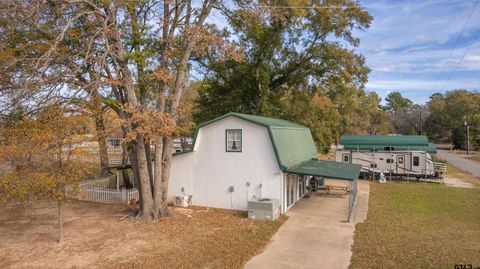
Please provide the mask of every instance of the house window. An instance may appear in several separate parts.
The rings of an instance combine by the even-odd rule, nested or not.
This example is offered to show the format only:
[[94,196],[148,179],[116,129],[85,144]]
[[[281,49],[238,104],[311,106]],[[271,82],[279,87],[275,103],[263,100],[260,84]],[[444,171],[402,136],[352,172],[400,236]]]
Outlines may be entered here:
[[419,157],[418,156],[414,156],[413,159],[413,166],[419,166]]
[[242,130],[238,129],[227,129],[226,132],[226,151],[229,152],[241,152],[242,150]]
[[122,147],[121,146],[121,140],[119,139],[110,139],[108,140],[111,146],[111,147],[116,148]]

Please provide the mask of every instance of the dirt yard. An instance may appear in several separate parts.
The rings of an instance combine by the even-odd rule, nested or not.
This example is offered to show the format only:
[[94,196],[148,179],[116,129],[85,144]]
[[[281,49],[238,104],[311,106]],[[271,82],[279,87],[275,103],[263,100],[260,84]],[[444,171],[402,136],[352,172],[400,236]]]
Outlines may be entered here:
[[0,209],[0,268],[241,268],[253,256],[262,250],[284,221],[284,217],[275,222],[254,222],[246,219],[245,213],[197,207],[186,209],[176,209],[176,217],[148,224],[137,224],[131,217],[125,218],[130,215],[127,207],[85,202],[74,202],[67,206],[65,212],[65,242],[60,245],[56,243],[56,208],[54,204],[44,203],[35,207],[28,215],[13,207]]

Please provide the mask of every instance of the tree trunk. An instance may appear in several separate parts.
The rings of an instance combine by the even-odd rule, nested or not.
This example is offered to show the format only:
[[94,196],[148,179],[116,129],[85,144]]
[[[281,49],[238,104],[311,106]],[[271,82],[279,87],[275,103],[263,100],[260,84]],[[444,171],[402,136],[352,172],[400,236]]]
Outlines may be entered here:
[[58,200],[58,243],[62,243],[64,238],[63,224],[64,218],[64,203],[62,200]]
[[[130,181],[130,177],[127,169],[122,169],[122,176],[124,184],[124,185],[127,189],[131,189],[133,187],[131,182]],[[127,147],[124,143],[122,146],[122,166],[126,166],[128,163],[128,159],[129,154],[127,148]],[[124,136],[125,138],[125,135]]]
[[151,151],[150,144],[151,143],[147,142],[145,144],[145,153],[147,160],[147,166],[149,179],[152,192],[152,195],[154,195],[154,177],[152,167]]
[[[132,183],[136,179],[135,172],[136,171],[133,167],[135,163],[135,159],[132,150],[128,148],[129,145],[125,143],[122,143],[122,166],[127,166],[130,159],[130,163],[134,172],[132,182],[130,181],[130,177],[127,169],[122,169],[122,177],[124,182],[124,186],[128,189],[134,188],[133,187]],[[128,129],[126,126],[122,126],[122,134],[124,139],[127,135],[128,133]]]
[[[154,193],[155,205],[158,211],[158,215],[161,216],[165,214],[165,208],[160,198],[167,191],[163,187],[162,180],[161,182],[163,171],[163,167],[162,162],[163,164],[164,138],[159,138],[156,142],[155,153],[154,151],[155,157],[154,166],[155,164],[154,175],[155,180],[154,183]],[[168,212],[168,207],[166,209]]]
[[[97,136],[97,141],[99,146],[100,164],[101,171],[100,172],[100,177],[105,177],[109,175],[109,165],[107,145],[107,134],[104,122],[103,105],[102,98],[98,91],[99,86],[95,83],[88,87],[91,98],[90,109],[93,115]],[[96,74],[90,69],[88,72],[91,79],[95,80]]]
[[149,173],[148,174],[147,160],[145,152],[145,143],[143,138],[139,137],[135,141],[134,143],[137,173],[139,177],[140,210],[137,216],[140,220],[146,222],[157,218],[158,215],[156,211],[151,189]]
[[173,140],[170,136],[164,139],[163,158],[162,166],[161,183],[161,187],[162,191],[158,197],[156,198],[158,213],[160,217],[167,217],[172,216],[175,214],[169,210],[167,205],[168,187],[170,172],[171,165],[172,161],[173,147]]
[[106,142],[107,136],[106,129],[104,123],[103,113],[101,107],[99,108],[94,108],[93,114],[95,122],[95,126],[97,134],[97,140],[99,147],[101,174],[100,172],[101,177],[105,177],[109,175],[109,163],[107,145],[107,140]]

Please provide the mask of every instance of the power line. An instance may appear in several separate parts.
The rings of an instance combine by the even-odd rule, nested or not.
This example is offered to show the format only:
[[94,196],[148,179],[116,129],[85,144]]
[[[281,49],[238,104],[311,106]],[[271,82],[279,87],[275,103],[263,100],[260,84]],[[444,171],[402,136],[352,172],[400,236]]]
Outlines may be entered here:
[[[290,5],[274,5],[260,4],[256,5],[254,4],[250,5],[246,4],[239,4],[238,6],[241,8],[258,8],[281,9],[336,9],[342,9],[346,8],[355,7],[377,9],[389,9],[401,7],[404,7],[405,5],[412,6],[426,5],[440,3],[447,3],[460,2],[455,0],[423,0],[425,1],[416,2],[388,4],[378,4],[374,3],[372,4],[356,2],[355,4],[343,5],[330,5],[316,4]],[[195,8],[202,7],[202,5],[198,4],[191,4]],[[187,3],[179,3],[174,5],[180,6],[187,5]]]
[[467,54],[470,48],[473,44],[479,35],[480,34],[480,30],[478,30],[473,37],[471,41],[464,52],[464,53],[457,63],[452,71],[449,76],[445,83],[443,89],[442,87],[442,91],[444,91],[448,83],[456,71],[458,67],[463,60],[464,58]]
[[440,80],[442,76],[442,74],[445,70],[446,66],[447,68],[448,60],[450,59],[457,47],[460,39],[462,37],[465,30],[470,21],[470,20],[476,9],[480,1],[480,0],[477,0],[475,4],[463,27],[455,42],[455,44],[453,48],[450,52],[448,58],[447,56],[447,60],[441,70],[439,76],[438,75],[434,88],[435,91],[437,85]]

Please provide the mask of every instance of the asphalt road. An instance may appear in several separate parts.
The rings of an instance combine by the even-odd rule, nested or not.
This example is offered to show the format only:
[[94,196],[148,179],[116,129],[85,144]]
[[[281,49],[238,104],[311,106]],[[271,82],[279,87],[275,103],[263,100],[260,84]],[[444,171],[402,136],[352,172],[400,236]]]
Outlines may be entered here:
[[480,178],[480,164],[477,162],[461,157],[455,155],[450,152],[451,151],[445,150],[438,150],[437,154],[439,158],[446,160],[446,161],[454,166],[459,168],[465,171],[467,171]]

